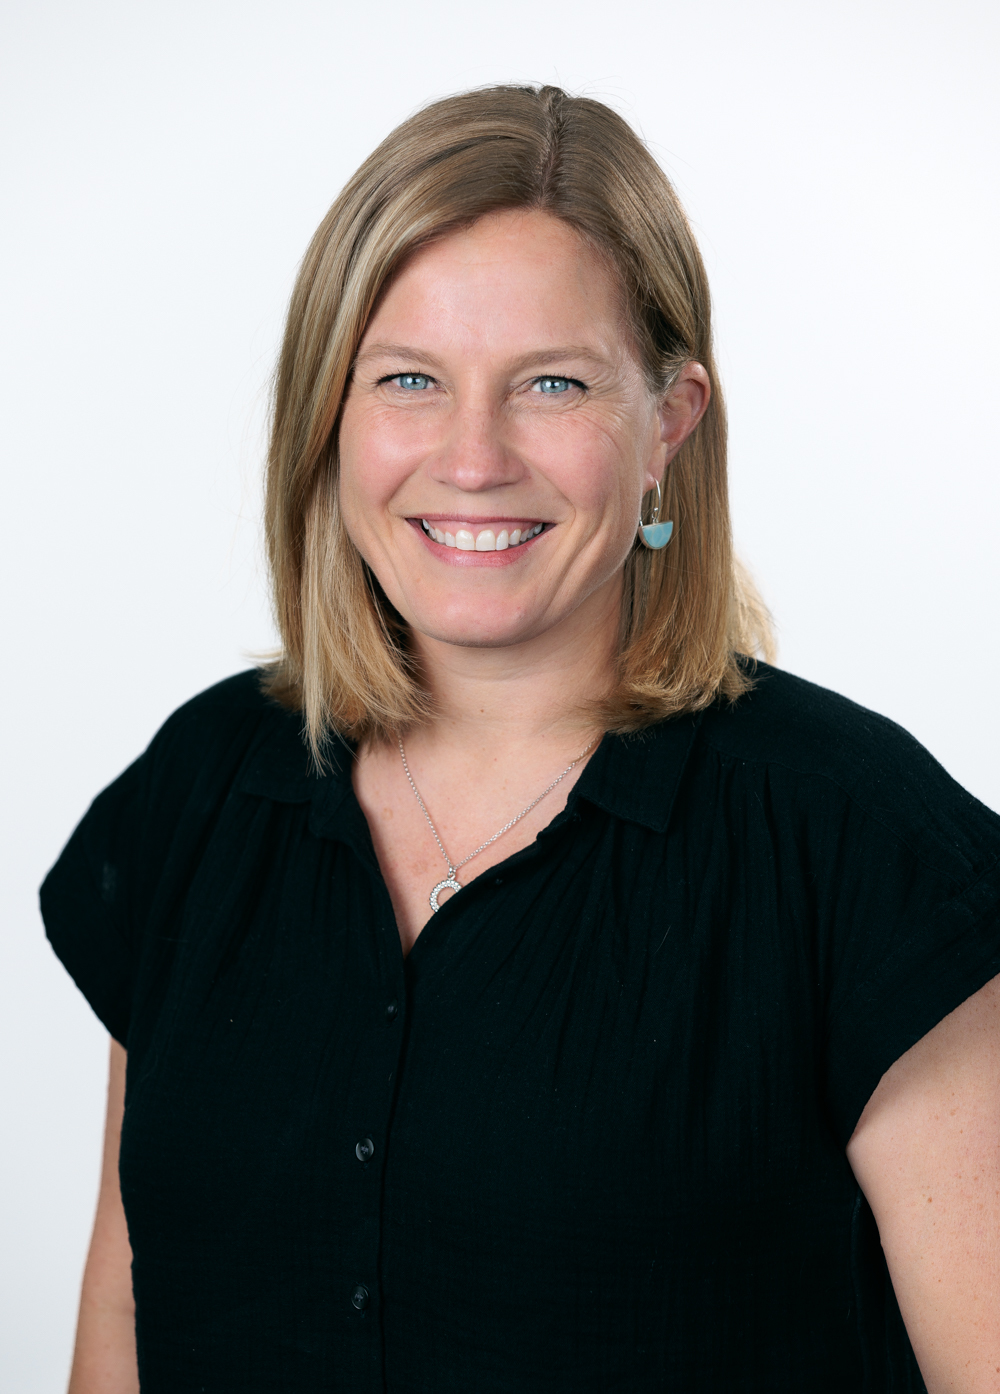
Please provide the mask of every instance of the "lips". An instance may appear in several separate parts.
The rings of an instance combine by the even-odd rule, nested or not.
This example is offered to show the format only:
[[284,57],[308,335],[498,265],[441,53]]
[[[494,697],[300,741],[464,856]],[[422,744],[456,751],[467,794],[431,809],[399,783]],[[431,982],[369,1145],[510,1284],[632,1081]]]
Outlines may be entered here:
[[422,518],[421,525],[426,535],[441,545],[463,551],[492,552],[520,546],[542,532],[544,526],[542,522],[511,527],[495,525],[486,528],[473,523],[457,524],[451,523],[448,528],[440,528]]

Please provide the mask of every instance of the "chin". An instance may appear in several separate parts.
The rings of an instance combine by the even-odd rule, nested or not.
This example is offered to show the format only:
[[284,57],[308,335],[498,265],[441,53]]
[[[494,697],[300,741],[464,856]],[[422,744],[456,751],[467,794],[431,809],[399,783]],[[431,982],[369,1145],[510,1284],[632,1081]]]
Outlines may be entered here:
[[421,627],[416,631],[423,637],[445,644],[466,648],[494,649],[511,647],[536,637],[536,633],[520,627],[505,630],[485,629],[481,627],[465,627],[443,626],[439,628]]
[[459,647],[492,649],[513,646],[536,637],[544,627],[537,622],[532,623],[522,614],[507,616],[494,616],[487,620],[480,613],[472,616],[444,616],[416,615],[408,621],[414,632],[430,640]]

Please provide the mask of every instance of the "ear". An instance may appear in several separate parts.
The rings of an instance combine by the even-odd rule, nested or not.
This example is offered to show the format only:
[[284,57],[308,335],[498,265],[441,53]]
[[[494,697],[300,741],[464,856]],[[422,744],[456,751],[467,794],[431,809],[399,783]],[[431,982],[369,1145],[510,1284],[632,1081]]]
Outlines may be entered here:
[[666,462],[675,455],[681,446],[698,424],[707,409],[711,394],[711,383],[706,369],[699,362],[692,362],[685,365],[661,401],[658,411],[662,441],[667,448]]
[[[699,362],[691,362],[684,366],[658,405],[659,443],[655,455],[655,464],[651,460],[651,469],[659,468],[659,477],[662,482],[662,472],[698,424],[707,409],[711,395],[711,383],[706,369]],[[654,488],[652,472],[648,488]]]

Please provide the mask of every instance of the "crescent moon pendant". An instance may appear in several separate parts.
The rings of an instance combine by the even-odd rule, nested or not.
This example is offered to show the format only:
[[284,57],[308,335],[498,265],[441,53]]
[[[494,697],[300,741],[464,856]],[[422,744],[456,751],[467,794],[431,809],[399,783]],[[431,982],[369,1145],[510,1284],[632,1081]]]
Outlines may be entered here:
[[429,901],[432,912],[436,913],[439,909],[438,896],[445,889],[451,889],[455,892],[462,890],[462,884],[453,876],[451,876],[435,886],[431,892],[429,897]]

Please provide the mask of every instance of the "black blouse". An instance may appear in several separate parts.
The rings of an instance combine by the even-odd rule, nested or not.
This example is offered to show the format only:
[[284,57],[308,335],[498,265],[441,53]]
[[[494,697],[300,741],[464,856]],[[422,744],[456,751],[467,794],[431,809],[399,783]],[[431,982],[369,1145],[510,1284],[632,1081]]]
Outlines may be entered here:
[[350,751],[327,778],[310,775],[297,719],[263,698],[253,672],[227,680],[176,712],[143,756],[97,799],[44,884],[41,901],[51,942],[111,1033],[129,1049],[120,1179],[133,1250],[139,1361],[144,1394],[364,1391],[394,1394],[753,1394],[922,1390],[871,1218],[845,1157],[845,1144],[882,1073],[915,1041],[1000,970],[1000,820],[963,790],[899,727],[811,684],[761,665],[755,690],[736,704],[665,722],[638,738],[605,737],[561,812],[534,843],[470,883],[435,915],[404,962],[389,898],[349,779]]

